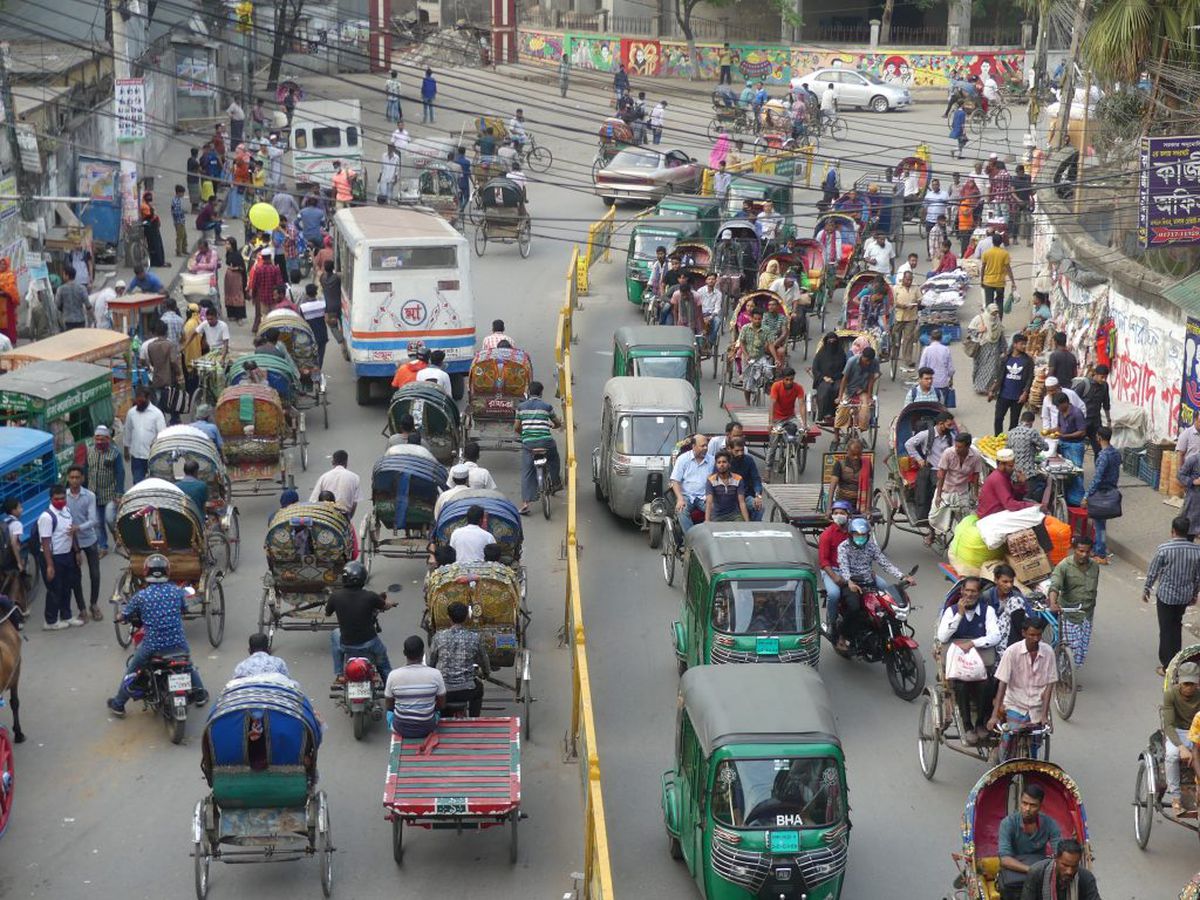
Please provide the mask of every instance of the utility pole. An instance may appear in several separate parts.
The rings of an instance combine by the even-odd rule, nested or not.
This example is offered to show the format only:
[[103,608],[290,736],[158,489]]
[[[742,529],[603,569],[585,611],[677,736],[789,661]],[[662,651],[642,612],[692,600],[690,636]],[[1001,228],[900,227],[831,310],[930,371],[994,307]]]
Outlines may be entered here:
[[1075,77],[1075,70],[1078,64],[1081,48],[1081,38],[1084,27],[1089,0],[1078,0],[1075,15],[1070,48],[1070,64],[1066,67],[1060,97],[1060,116],[1058,125],[1057,148],[1060,149],[1067,144],[1071,108],[1073,104]]
[[3,41],[0,45],[0,102],[3,106],[5,130],[7,133],[13,172],[17,188],[17,194],[21,196],[20,209],[22,218],[26,221],[34,221],[35,211],[32,198],[33,186],[29,184],[24,167],[16,129],[17,115],[9,75],[9,44]]
[[[141,174],[140,162],[134,156],[131,144],[120,140],[118,135],[117,146],[121,169],[117,181],[118,187],[117,196],[121,214],[119,253],[125,265],[131,267],[146,260],[146,255],[140,223],[139,181]],[[109,0],[108,13],[111,25],[114,84],[114,112],[117,112],[116,95],[116,82],[131,77],[126,22],[118,8],[120,0]],[[132,191],[131,203],[135,212],[132,223],[126,222],[126,193]],[[131,165],[135,175],[132,183],[127,183],[127,175]]]

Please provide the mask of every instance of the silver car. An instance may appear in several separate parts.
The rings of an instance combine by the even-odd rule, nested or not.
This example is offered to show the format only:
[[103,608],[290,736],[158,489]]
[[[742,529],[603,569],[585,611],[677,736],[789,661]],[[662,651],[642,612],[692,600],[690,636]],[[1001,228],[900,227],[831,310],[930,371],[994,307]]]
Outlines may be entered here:
[[817,70],[801,78],[801,83],[820,99],[829,84],[833,84],[837,101],[840,109],[851,107],[867,108],[879,113],[910,106],[912,102],[909,90],[905,86],[883,82],[876,76],[851,69],[837,67]]
[[656,202],[669,193],[696,193],[701,186],[703,167],[681,150],[658,151],[647,148],[628,148],[618,152],[604,168],[598,171],[595,177],[595,191],[610,205],[617,200]]

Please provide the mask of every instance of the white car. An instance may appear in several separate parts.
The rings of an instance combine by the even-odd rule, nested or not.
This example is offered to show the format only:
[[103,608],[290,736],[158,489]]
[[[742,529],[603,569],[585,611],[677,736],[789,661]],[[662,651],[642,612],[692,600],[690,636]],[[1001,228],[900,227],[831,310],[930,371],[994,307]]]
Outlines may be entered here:
[[851,69],[837,67],[821,69],[800,77],[800,82],[820,99],[829,84],[833,84],[839,108],[855,107],[866,108],[879,113],[910,106],[912,101],[908,87],[886,83],[874,76]]

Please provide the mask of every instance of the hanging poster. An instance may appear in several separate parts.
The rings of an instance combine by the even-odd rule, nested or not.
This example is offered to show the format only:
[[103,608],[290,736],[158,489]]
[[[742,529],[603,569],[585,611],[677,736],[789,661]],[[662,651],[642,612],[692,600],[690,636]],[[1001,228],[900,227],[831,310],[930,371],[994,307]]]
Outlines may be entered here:
[[1191,136],[1149,137],[1142,139],[1140,156],[1139,235],[1142,246],[1148,248],[1167,246],[1200,244],[1200,134]]
[[115,94],[116,136],[118,142],[133,142],[145,140],[146,132],[145,88],[143,79],[139,78],[117,79],[115,83]]
[[1179,425],[1181,431],[1191,426],[1200,413],[1200,378],[1197,373],[1200,368],[1200,320],[1188,316],[1186,325],[1183,360],[1184,364],[1182,378],[1179,414]]

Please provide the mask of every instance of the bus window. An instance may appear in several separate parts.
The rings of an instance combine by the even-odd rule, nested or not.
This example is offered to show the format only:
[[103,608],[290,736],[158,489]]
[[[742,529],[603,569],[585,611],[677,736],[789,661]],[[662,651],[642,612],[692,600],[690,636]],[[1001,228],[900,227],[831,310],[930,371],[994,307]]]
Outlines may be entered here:
[[308,143],[308,138],[307,129],[302,128],[295,131],[292,137],[294,149],[301,150],[307,149]]
[[315,149],[324,149],[337,148],[341,146],[341,133],[339,128],[335,126],[319,127],[313,129],[313,145]]
[[351,147],[356,146],[358,142],[357,128],[353,126],[348,126],[346,129],[346,146]]
[[442,269],[455,268],[457,264],[456,248],[452,246],[438,247],[376,247],[371,249],[370,268],[376,271],[406,269]]

